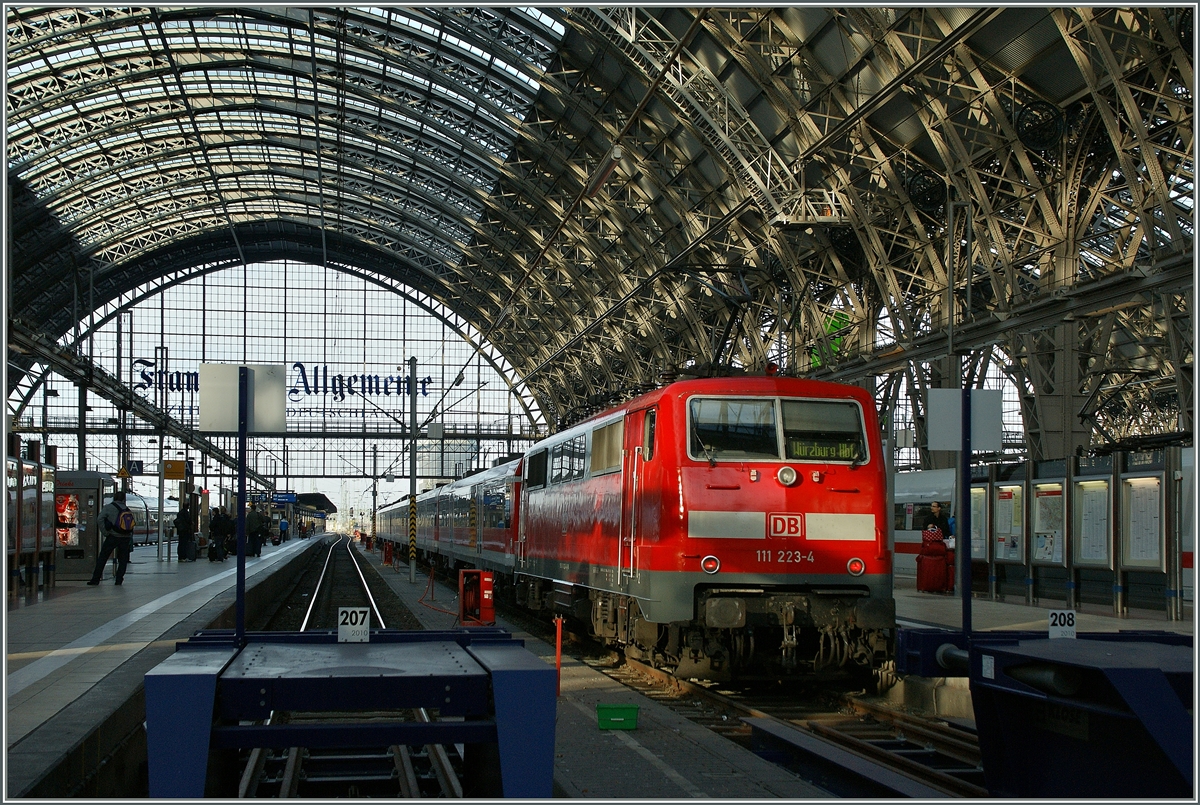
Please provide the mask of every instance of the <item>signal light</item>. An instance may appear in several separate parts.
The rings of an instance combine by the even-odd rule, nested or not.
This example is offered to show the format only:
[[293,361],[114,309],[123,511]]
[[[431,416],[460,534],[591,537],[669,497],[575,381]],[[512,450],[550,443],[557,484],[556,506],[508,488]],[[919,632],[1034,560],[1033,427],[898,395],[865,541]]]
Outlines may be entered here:
[[789,466],[782,466],[777,473],[777,479],[783,486],[791,486],[797,482],[798,478],[798,474],[794,468]]
[[718,572],[720,568],[720,561],[714,556],[710,555],[703,558],[701,562],[701,567],[703,571],[709,574],[714,574]]
[[861,576],[865,571],[866,567],[864,561],[858,558],[851,558],[847,565],[847,569],[850,574],[854,576]]

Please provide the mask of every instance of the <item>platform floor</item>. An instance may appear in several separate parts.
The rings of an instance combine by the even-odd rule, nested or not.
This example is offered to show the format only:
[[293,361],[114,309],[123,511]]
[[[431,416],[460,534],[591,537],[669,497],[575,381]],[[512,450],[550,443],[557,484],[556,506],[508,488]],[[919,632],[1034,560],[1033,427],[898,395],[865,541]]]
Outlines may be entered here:
[[[235,600],[236,561],[210,562],[204,557],[195,562],[159,561],[157,546],[136,547],[122,586],[113,584],[111,565],[101,586],[87,586],[85,581],[59,581],[49,593],[9,602],[6,614],[6,708],[4,721],[7,768],[5,799],[20,796],[71,752],[96,741],[94,734],[140,690],[143,674],[174,652],[175,642],[206,626]],[[312,542],[291,539],[280,546],[265,545],[261,557],[247,559],[246,573],[248,589]]]
[[[142,720],[127,704],[140,696],[143,675],[173,652],[175,642],[210,624],[233,600],[236,563],[158,561],[156,546],[136,548],[124,585],[116,587],[110,576],[98,587],[87,587],[83,581],[61,581],[50,593],[8,602],[6,617],[6,710],[4,722],[7,763],[4,798],[21,797],[69,754],[86,759],[96,743],[100,724],[111,730],[115,713]],[[825,798],[825,793],[581,663],[565,659],[559,708],[555,786],[557,796],[577,798]],[[912,580],[898,577],[895,590],[898,617],[904,624],[960,627],[961,598],[918,593]],[[397,572],[381,567],[384,577],[428,628],[445,628],[454,624],[456,607],[451,589],[438,584],[431,607],[422,602],[428,579],[410,585],[406,567]],[[1039,606],[974,599],[973,616],[975,629],[1046,629],[1047,610],[1061,605],[1045,601]],[[1121,619],[1098,607],[1083,607],[1078,616],[1079,631],[1154,629],[1194,634],[1193,613],[1189,604],[1184,621],[1168,621],[1161,612],[1133,612]],[[279,547],[265,545],[262,557],[247,560],[247,586],[253,586],[313,542],[292,539]],[[640,710],[638,731],[599,731],[594,708],[599,703],[638,703]],[[536,654],[553,661],[553,647],[513,629]],[[381,565],[379,553],[362,552],[374,565]]]
[[[779,798],[802,799],[827,798],[831,795],[745,749],[678,714],[666,706],[629,689],[583,662],[564,657],[557,712],[554,781],[555,797],[596,799]],[[428,629],[452,628],[457,623],[457,590],[436,582],[431,596],[428,576],[420,576],[410,584],[407,564],[398,570],[382,566],[380,554],[362,552],[423,624]],[[597,703],[634,704],[640,707],[636,731],[599,730],[596,713]],[[496,624],[524,640],[527,649],[553,664],[554,648],[500,618]]]

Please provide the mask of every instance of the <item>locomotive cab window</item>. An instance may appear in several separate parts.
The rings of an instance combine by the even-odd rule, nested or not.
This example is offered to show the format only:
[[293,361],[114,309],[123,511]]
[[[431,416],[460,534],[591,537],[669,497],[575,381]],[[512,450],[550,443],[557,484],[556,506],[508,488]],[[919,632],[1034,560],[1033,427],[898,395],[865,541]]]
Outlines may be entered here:
[[703,461],[827,461],[860,463],[866,460],[867,452],[860,407],[852,401],[835,400],[695,398],[689,401],[688,421],[690,458]]
[[643,459],[648,462],[653,458],[654,452],[654,444],[656,425],[656,409],[651,409],[646,412],[644,420],[643,445]]
[[738,460],[755,459],[778,460],[779,452],[774,400],[723,398],[698,398],[690,401],[690,445],[692,458],[705,460]]
[[862,462],[867,457],[860,410],[855,403],[847,401],[813,400],[784,400],[782,406],[785,460],[836,461]]

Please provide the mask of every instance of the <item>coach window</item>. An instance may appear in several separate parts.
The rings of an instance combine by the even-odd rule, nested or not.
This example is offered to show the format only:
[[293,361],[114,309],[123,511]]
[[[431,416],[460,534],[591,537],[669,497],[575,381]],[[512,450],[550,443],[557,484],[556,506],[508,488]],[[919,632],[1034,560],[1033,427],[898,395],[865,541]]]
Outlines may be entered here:
[[543,488],[546,484],[547,466],[547,451],[543,449],[530,455],[526,465],[526,473],[525,482],[527,487],[531,489]]
[[650,409],[645,413],[643,439],[643,456],[644,460],[648,461],[652,459],[654,454],[654,447],[656,424],[656,409]]
[[590,471],[593,476],[619,469],[621,464],[621,454],[624,420],[618,420],[593,431]]
[[564,480],[577,480],[584,477],[586,462],[586,434],[582,434],[563,444],[567,453],[569,465]]
[[567,458],[567,445],[563,442],[554,445],[550,448],[549,471],[548,483],[553,484],[557,484],[562,482],[567,479],[568,475]]

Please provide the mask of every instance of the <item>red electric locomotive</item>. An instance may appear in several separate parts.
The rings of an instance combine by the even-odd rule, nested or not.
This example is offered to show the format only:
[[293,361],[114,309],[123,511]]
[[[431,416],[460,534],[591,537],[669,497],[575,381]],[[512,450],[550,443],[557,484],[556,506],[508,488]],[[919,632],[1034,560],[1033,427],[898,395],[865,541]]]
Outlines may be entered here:
[[[683,380],[646,394],[534,445],[524,458],[448,485],[418,498],[418,547],[444,563],[490,567],[512,586],[517,602],[534,609],[564,609],[591,626],[594,636],[623,646],[627,655],[673,670],[679,676],[708,678],[814,672],[849,666],[875,667],[889,659],[895,622],[891,555],[887,543],[886,481],[877,419],[871,398],[862,388],[778,376]],[[404,543],[408,511],[402,504],[384,513],[384,533]]]

